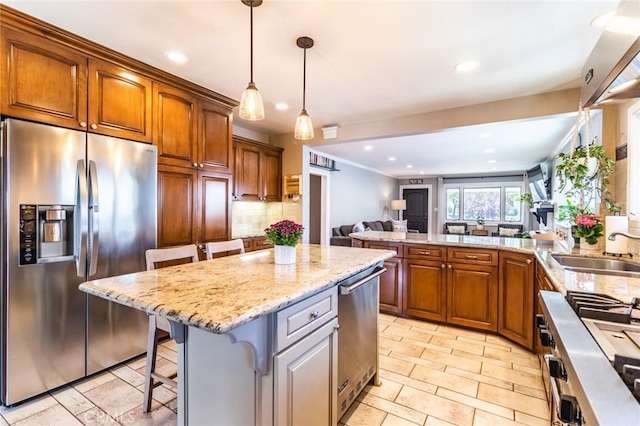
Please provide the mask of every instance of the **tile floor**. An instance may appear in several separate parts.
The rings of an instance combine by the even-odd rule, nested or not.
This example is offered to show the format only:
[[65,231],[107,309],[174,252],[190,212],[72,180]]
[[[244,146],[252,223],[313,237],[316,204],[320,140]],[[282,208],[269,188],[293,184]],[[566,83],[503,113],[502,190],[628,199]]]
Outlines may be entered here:
[[[380,387],[368,386],[341,420],[341,425],[351,426],[456,425],[549,425],[549,416],[537,356],[497,336],[421,321],[381,314],[380,335]],[[164,386],[155,389],[152,413],[142,414],[142,398],[145,361],[142,357],[108,371],[11,408],[0,407],[0,425],[59,425],[63,426],[103,424],[114,425],[176,425],[176,393]],[[175,369],[175,342],[165,342],[159,350],[158,368],[162,374]]]

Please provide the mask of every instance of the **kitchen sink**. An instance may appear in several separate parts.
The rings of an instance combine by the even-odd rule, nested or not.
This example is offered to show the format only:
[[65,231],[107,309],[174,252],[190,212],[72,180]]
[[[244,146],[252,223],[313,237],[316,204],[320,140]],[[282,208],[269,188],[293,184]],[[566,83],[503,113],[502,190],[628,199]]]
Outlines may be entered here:
[[552,254],[551,257],[562,266],[566,269],[571,271],[623,276],[640,278],[640,264],[635,263],[622,260],[582,257],[557,254]]

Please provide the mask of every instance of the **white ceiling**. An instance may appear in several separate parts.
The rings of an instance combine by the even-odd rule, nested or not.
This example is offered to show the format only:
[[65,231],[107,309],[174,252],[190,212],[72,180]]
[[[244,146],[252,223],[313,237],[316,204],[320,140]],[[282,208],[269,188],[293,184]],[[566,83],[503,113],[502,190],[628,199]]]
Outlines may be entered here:
[[[321,138],[319,127],[390,118],[546,92],[579,86],[581,68],[602,31],[590,25],[595,17],[618,6],[619,0],[475,0],[471,1],[385,0],[267,0],[254,11],[254,80],[265,101],[266,120],[250,123],[234,116],[235,125],[264,134],[290,133],[301,108],[303,51],[295,45],[299,36],[313,37],[316,45],[307,52],[307,109]],[[58,1],[1,0],[8,5],[234,99],[239,99],[249,80],[249,8],[237,0],[192,1]],[[363,155],[364,141],[321,148],[325,152],[395,176],[415,176],[422,170],[428,175],[475,174],[525,170],[548,154],[575,122],[572,117],[562,116],[540,120],[472,127],[390,140],[372,141],[374,151]],[[480,63],[478,70],[464,75],[454,72],[455,63],[472,59]],[[166,50],[180,50],[191,59],[183,65],[172,64],[163,55]],[[276,111],[274,105],[280,101],[290,105],[288,112]],[[490,133],[494,136],[475,144],[479,133]],[[482,151],[491,145],[497,150],[492,156]],[[398,158],[394,164],[386,160],[390,154]]]

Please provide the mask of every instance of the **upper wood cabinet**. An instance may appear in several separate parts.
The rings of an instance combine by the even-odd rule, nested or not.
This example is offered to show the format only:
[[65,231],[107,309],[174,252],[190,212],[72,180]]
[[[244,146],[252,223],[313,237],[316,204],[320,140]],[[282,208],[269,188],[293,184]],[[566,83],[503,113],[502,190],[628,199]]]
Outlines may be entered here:
[[533,256],[529,255],[503,251],[500,255],[499,294],[499,300],[498,333],[514,341],[531,350],[533,349],[534,341],[533,337],[534,327],[534,284],[535,264]]
[[235,148],[234,195],[236,200],[251,201],[282,201],[282,148],[261,144],[241,138],[234,137]]
[[89,59],[88,98],[89,103],[88,114],[89,131],[106,135],[151,143],[152,131],[152,80],[123,67],[101,60]]
[[0,79],[1,107],[0,114],[77,129],[87,129],[87,85],[88,57],[74,50],[32,34],[14,30],[3,26],[0,36],[0,58],[2,62],[2,75]]
[[154,127],[153,140],[159,151],[159,163],[228,173],[232,171],[232,114],[230,109],[200,98],[187,91],[182,90],[160,83],[154,83],[153,95],[154,103]]

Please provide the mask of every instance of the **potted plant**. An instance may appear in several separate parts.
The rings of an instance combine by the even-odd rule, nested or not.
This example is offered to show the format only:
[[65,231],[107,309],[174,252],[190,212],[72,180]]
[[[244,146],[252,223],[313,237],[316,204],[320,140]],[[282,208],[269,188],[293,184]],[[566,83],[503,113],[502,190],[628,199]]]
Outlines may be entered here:
[[481,230],[483,229],[485,222],[485,220],[483,216],[479,216],[476,220],[477,223],[476,228],[476,229]]
[[302,236],[304,227],[290,220],[282,220],[271,225],[265,229],[265,239],[274,245],[274,258],[276,264],[290,264],[295,263],[295,247]]
[[[596,195],[604,199],[608,194],[607,190],[609,183],[609,178],[614,171],[615,167],[615,162],[607,156],[603,146],[593,145],[579,146],[573,151],[569,153],[561,153],[556,157],[561,161],[556,167],[556,175],[558,178],[560,192],[566,191],[567,196],[578,198],[578,204],[581,208],[585,206],[588,201]],[[591,164],[586,160],[591,159]]]
[[527,203],[530,208],[534,205],[533,197],[531,193],[524,193],[523,195],[519,196],[518,200],[522,203]]

